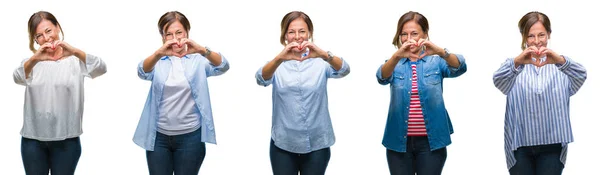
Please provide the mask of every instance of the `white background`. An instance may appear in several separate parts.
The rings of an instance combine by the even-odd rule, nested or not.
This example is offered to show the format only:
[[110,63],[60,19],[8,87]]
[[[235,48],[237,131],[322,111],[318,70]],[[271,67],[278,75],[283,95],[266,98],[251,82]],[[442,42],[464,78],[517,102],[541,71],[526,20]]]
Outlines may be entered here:
[[571,120],[576,141],[569,146],[568,160],[563,174],[597,174],[598,123],[597,105],[592,105],[598,98],[599,80],[597,43],[600,29],[597,20],[600,14],[591,1],[573,0],[451,1],[390,1],[368,0],[351,2],[314,0],[308,1],[222,0],[216,1],[89,1],[3,1],[0,8],[2,42],[0,49],[4,61],[0,66],[2,119],[0,130],[0,168],[3,174],[24,174],[20,151],[24,87],[13,83],[11,75],[22,59],[33,55],[28,49],[27,20],[36,11],[45,10],[54,14],[62,25],[66,42],[88,53],[100,56],[107,63],[108,73],[94,80],[86,79],[82,150],[76,174],[147,174],[145,151],[131,141],[151,83],[140,79],[136,75],[136,65],[162,45],[157,26],[158,18],[167,11],[178,10],[185,14],[191,22],[190,38],[221,53],[230,61],[231,69],[222,76],[209,78],[209,83],[218,145],[207,144],[207,154],[199,174],[271,174],[269,147],[271,120],[271,87],[257,86],[254,76],[258,68],[278,54],[283,47],[279,43],[281,18],[289,11],[298,10],[306,12],[313,20],[315,45],[345,58],[352,70],[347,77],[330,81],[328,88],[331,114],[337,141],[333,147],[327,174],[389,174],[385,154],[385,149],[381,144],[389,103],[389,87],[378,85],[375,76],[377,68],[394,53],[395,47],[391,44],[399,17],[409,10],[418,11],[428,18],[430,25],[430,38],[435,44],[465,56],[469,71],[456,79],[446,79],[444,86],[446,104],[455,128],[443,174],[507,174],[503,146],[503,131],[505,96],[493,86],[492,75],[507,58],[520,54],[520,36],[516,23],[526,13],[533,10],[542,11],[550,17],[553,31],[549,47],[560,54],[569,56],[586,67],[588,71],[588,79],[578,93],[571,98]]

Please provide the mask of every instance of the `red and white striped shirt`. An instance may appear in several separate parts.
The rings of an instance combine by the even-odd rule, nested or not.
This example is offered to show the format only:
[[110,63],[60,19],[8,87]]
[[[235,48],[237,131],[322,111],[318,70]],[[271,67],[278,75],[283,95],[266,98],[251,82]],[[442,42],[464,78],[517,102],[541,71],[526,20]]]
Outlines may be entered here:
[[427,136],[426,128],[423,115],[420,101],[418,91],[416,64],[412,63],[411,65],[412,69],[412,86],[410,99],[410,103],[408,119],[408,127],[407,136]]

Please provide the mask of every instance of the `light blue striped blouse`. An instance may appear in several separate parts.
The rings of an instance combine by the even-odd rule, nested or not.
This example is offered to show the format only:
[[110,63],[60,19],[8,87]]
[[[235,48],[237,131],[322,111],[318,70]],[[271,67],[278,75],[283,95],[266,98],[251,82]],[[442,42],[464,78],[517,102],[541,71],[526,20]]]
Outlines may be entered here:
[[567,144],[574,141],[571,127],[569,113],[570,96],[574,95],[583,84],[587,76],[586,69],[580,64],[565,56],[566,63],[562,65],[546,65],[539,68],[531,64],[520,65],[517,69],[514,64],[514,58],[510,58],[495,72],[493,77],[494,85],[503,93],[507,96],[507,101],[505,115],[504,139],[505,145],[505,152],[508,169],[515,165],[516,161],[513,153],[518,147],[562,143],[563,147],[560,159],[564,165],[566,161]]

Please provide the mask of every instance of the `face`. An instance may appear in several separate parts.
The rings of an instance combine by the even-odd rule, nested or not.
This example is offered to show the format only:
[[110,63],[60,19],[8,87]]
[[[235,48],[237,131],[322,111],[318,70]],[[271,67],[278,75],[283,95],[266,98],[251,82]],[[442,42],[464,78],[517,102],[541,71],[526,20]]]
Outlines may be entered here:
[[[400,36],[401,43],[408,42],[406,41],[412,40],[417,41],[422,38],[425,39],[427,36],[423,31],[420,25],[413,20],[407,22],[403,25],[402,30]],[[420,47],[412,46],[411,45],[410,50],[411,52],[416,53],[420,51]]]
[[527,36],[527,46],[535,46],[538,48],[542,47],[547,47],[547,43],[550,35],[545,28],[542,23],[538,21],[533,25],[531,27]]
[[55,41],[59,40],[58,34],[60,32],[58,27],[53,24],[48,20],[43,19],[38,25],[36,29],[36,31],[34,35],[34,38],[38,45],[42,45],[46,43],[51,43]]
[[[165,31],[163,37],[163,38],[165,41],[170,40],[175,40],[180,41],[182,37],[183,38],[187,38],[187,32],[184,27],[179,21],[174,21],[169,27],[164,30]],[[178,47],[177,45],[173,45],[171,46],[174,52],[180,52],[185,48],[183,47]]]
[[[308,30],[308,26],[306,22],[301,18],[298,18],[294,20],[289,24],[288,29],[286,33],[286,40],[288,44],[294,42],[298,43],[299,44],[303,42],[308,40],[310,36],[310,34]],[[297,52],[301,51],[297,48],[292,49]]]

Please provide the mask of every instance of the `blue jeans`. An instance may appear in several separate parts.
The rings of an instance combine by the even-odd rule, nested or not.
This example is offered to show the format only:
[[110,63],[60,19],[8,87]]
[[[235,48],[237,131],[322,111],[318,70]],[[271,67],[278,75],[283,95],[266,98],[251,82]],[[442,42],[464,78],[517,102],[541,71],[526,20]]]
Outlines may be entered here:
[[531,146],[519,147],[514,153],[515,158],[517,161],[516,163],[509,171],[511,175],[561,175],[564,167],[563,163],[560,161],[560,157],[562,150],[562,146],[559,142],[559,144],[542,145],[536,146]]
[[146,151],[146,157],[150,175],[174,175],[197,175],[205,156],[206,151],[204,142],[201,142],[201,130],[197,129],[196,131],[180,135],[170,136],[157,132],[154,148],[154,151]]
[[388,164],[389,169],[391,175],[414,175],[415,173],[419,175],[440,175],[442,171],[447,156],[447,152],[445,147],[432,151],[430,150],[429,143],[427,136],[423,136],[415,137],[409,136],[407,140],[407,148],[406,152],[399,152],[393,151],[388,149],[386,153]]
[[271,140],[270,147],[270,157],[272,169],[274,175],[298,175],[298,171],[302,175],[324,175],[331,155],[330,148],[325,148],[304,154],[292,153],[279,148],[275,145],[273,140]]
[[77,164],[81,154],[81,146],[79,137],[71,138],[59,141],[41,141],[22,137],[21,144],[21,152],[24,168],[27,175],[48,175],[49,171],[53,175],[73,175],[75,171]]

